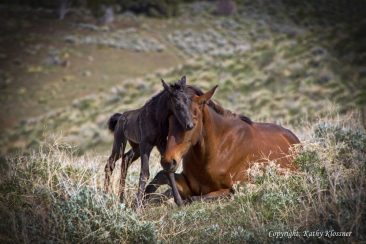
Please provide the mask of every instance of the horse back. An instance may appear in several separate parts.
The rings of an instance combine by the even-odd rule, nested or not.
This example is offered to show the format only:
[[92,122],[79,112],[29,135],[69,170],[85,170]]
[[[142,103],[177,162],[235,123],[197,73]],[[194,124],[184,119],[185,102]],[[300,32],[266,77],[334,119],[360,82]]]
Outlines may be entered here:
[[285,128],[279,125],[278,125],[271,123],[253,123],[253,125],[256,129],[257,131],[268,135],[273,137],[280,136],[284,137],[290,145],[300,143],[300,141],[294,133],[288,129]]
[[123,130],[125,135],[127,139],[135,143],[139,144],[141,140],[141,132],[139,124],[139,116],[141,112],[140,109],[136,109],[138,110],[132,110],[128,111],[123,114],[123,124]]
[[292,146],[301,142],[294,133],[287,129],[281,126],[275,124],[269,123],[253,123],[253,135],[252,139],[253,151],[257,153],[257,155],[262,155],[264,159],[274,160],[282,167],[292,169],[296,169],[295,165],[293,164],[293,160],[291,150]]

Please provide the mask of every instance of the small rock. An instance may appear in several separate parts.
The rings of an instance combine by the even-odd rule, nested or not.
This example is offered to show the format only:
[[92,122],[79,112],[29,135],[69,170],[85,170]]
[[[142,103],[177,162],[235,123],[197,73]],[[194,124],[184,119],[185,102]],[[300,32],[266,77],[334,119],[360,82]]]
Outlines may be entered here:
[[112,87],[111,89],[111,93],[115,95],[120,96],[124,95],[126,91],[125,90],[123,87]]
[[71,61],[69,60],[65,60],[60,64],[64,67],[70,67],[71,65]]
[[364,68],[360,68],[358,73],[360,78],[366,78],[366,67],[362,67]]
[[327,52],[326,51],[324,48],[320,47],[314,47],[311,52],[312,52],[312,54],[316,56],[323,55]]
[[44,71],[42,70],[44,70],[42,66],[37,65],[35,66],[30,66],[27,68],[27,72],[32,73],[39,73]]
[[48,100],[44,97],[42,96],[38,98],[38,103],[42,104],[46,102]]
[[88,70],[85,70],[82,75],[85,77],[90,77],[92,74],[92,72]]
[[285,69],[284,71],[283,69],[283,75],[287,77],[288,77],[292,74],[291,73],[289,69]]
[[22,87],[18,90],[18,94],[20,95],[24,95],[27,91],[26,88]]
[[136,16],[133,12],[129,11],[126,11],[122,13],[121,16],[122,17],[126,18],[130,18],[135,19],[136,17]]
[[70,35],[68,37],[67,35],[64,39],[64,41],[68,43],[75,44],[79,42],[78,38],[74,36]]
[[18,66],[20,66],[22,64],[21,60],[17,59],[13,60],[13,63]]
[[103,81],[104,80],[109,80],[109,76],[104,74],[102,76]]
[[72,81],[75,79],[74,77],[70,75],[67,75],[63,77],[62,80],[63,81],[65,82]]
[[120,102],[121,97],[117,95],[112,95],[108,97],[105,102],[106,104],[110,104],[117,103],[119,100]]

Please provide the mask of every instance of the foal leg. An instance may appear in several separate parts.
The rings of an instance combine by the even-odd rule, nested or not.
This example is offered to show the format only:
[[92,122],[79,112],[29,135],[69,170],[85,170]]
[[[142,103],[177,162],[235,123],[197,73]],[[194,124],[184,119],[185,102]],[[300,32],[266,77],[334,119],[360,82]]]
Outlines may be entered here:
[[140,175],[138,191],[136,201],[136,207],[141,209],[142,205],[142,199],[146,184],[150,176],[149,167],[149,159],[151,151],[153,147],[154,146],[148,143],[142,143],[140,144],[141,162],[141,171]]
[[[127,141],[125,138],[121,147],[121,155],[124,155],[122,156],[121,171],[120,183],[119,192],[120,200],[122,203],[123,199],[124,187],[125,179],[127,171],[127,168],[125,164],[126,162],[126,154],[124,152],[126,147]],[[121,174],[125,171],[126,172],[125,174]],[[123,182],[123,186],[121,188],[121,186]]]
[[122,147],[126,144],[126,140],[123,133],[121,126],[119,126],[119,122],[116,127],[116,129],[114,133],[114,140],[112,150],[112,152],[105,166],[105,177],[104,188],[105,192],[108,192],[110,187],[110,178],[112,174],[115,167],[115,164],[118,159],[121,158],[123,151],[121,152]]
[[127,173],[129,167],[136,159],[140,157],[140,154],[138,148],[134,147],[133,146],[123,157],[121,167],[121,173],[119,191],[120,201],[123,202],[124,198],[124,194],[125,184]]
[[231,189],[222,189],[217,191],[211,192],[207,194],[199,196],[192,196],[188,199],[193,202],[194,201],[205,201],[214,200],[216,199],[230,196],[233,192],[233,190]]

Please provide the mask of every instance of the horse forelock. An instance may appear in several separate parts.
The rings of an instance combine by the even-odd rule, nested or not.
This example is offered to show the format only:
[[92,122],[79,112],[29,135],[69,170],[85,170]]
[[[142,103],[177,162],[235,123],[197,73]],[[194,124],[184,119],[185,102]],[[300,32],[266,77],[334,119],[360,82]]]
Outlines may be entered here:
[[170,87],[177,91],[183,91],[183,87],[184,88],[180,83],[177,82],[172,84],[171,83]]

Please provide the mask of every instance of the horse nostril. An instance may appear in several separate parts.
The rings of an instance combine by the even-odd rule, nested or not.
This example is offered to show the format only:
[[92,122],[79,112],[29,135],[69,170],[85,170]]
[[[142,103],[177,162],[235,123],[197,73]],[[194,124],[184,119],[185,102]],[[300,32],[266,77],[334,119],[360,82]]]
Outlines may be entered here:
[[194,126],[192,122],[191,122],[187,124],[186,127],[188,130],[194,129],[193,128]]
[[161,163],[163,167],[164,170],[168,172],[175,172],[176,169],[178,164],[176,163],[178,162],[174,159],[172,159],[168,161],[162,161]]

